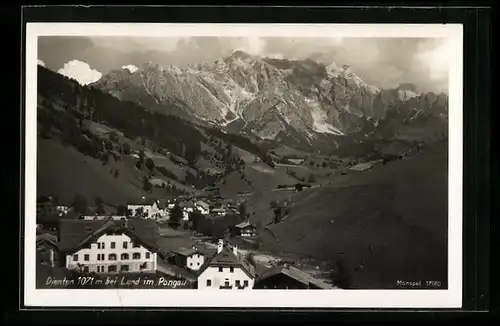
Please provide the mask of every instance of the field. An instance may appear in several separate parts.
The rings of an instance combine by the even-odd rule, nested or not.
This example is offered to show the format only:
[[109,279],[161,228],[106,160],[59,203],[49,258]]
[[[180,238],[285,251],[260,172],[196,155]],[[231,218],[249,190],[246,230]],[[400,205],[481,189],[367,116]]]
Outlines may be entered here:
[[[351,273],[353,288],[395,288],[397,280],[438,280],[446,284],[447,268],[447,149],[444,143],[434,148],[413,158],[395,161],[363,172],[332,178],[331,184],[294,194],[275,194],[276,198],[290,198],[292,203],[290,217],[277,224],[269,225],[270,232],[262,232],[260,238],[262,249],[272,252],[287,252],[315,258],[319,264],[326,262],[333,263],[342,257]],[[268,203],[273,198],[267,195],[262,198],[255,198],[253,207],[258,210],[254,219],[266,219],[264,215],[267,206],[267,219],[273,218]]]

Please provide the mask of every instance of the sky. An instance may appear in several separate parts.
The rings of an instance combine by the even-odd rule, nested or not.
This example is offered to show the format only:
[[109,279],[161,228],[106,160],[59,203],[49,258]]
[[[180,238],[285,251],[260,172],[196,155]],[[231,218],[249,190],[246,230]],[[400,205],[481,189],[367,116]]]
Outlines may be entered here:
[[448,92],[448,58],[454,53],[448,40],[436,38],[332,38],[248,37],[185,37],[181,38],[135,37],[102,37],[46,36],[38,38],[38,61],[48,68],[74,78],[83,84],[95,81],[111,70],[123,68],[134,70],[134,66],[147,62],[176,65],[182,67],[207,62],[212,62],[239,49],[255,55],[289,59],[312,59],[326,64],[335,63],[339,65],[348,64],[354,73],[366,82],[381,88],[393,88],[402,83],[414,83],[421,91]]

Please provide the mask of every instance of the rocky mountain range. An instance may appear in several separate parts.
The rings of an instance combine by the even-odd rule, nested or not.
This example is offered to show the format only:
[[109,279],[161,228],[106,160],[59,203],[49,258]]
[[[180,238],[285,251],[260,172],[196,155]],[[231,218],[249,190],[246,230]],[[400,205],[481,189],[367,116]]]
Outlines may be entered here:
[[[422,132],[428,137],[429,122],[433,126],[429,131],[432,135],[446,133],[447,127],[448,99],[447,94],[421,93],[414,84],[402,84],[394,89],[383,89],[367,84],[352,71],[348,65],[338,65],[334,63],[327,65],[310,60],[293,60],[259,57],[240,51],[235,51],[230,55],[211,63],[205,63],[183,69],[175,66],[166,66],[150,63],[139,65],[136,70],[123,69],[115,70],[104,76],[92,86],[109,93],[122,100],[134,102],[153,111],[176,115],[203,125],[211,125],[261,141],[273,141],[301,148],[337,146],[341,143],[352,142],[352,135],[359,135],[360,131],[366,136],[376,134],[380,124],[384,126],[383,137],[396,137],[402,134],[409,140],[408,132],[401,132],[402,128],[422,130],[415,141],[422,141]],[[397,120],[398,129],[388,130],[388,126],[395,126],[388,121]]]

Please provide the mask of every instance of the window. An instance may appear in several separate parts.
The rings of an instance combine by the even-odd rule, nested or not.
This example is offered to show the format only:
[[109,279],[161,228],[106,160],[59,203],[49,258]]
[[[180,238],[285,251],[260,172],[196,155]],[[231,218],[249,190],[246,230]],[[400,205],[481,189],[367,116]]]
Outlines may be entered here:
[[100,249],[101,249],[101,243],[98,242],[97,244],[97,248]]
[[114,260],[112,261],[117,260],[117,258],[116,254],[109,254],[108,259],[110,260]]
[[133,244],[133,248],[139,248],[140,246],[140,244],[134,242]]
[[73,261],[78,261],[78,255],[73,255]]
[[229,280],[226,279],[225,282],[224,287],[230,287],[230,283]]
[[123,247],[124,249],[128,249],[128,242],[123,241],[125,242],[123,242]]
[[[101,272],[101,266],[97,266],[97,272]],[[97,256],[100,257],[100,255]]]
[[129,265],[121,265],[120,270],[121,271],[129,271]]
[[197,266],[200,266],[200,262],[197,262]]
[[84,256],[84,260],[87,261],[89,261],[89,254],[85,254]]
[[219,272],[223,272],[223,267],[219,267]]
[[116,243],[115,242],[111,242],[111,249],[115,249],[116,245]]
[[212,283],[210,279],[206,280],[206,286],[209,287],[211,286],[211,282]]
[[190,261],[189,266],[192,267],[192,262],[191,263]]
[[116,272],[117,270],[117,266],[115,265],[111,265],[109,266],[108,267],[108,272]]
[[230,269],[230,273],[233,273],[234,271],[234,267],[231,266]]
[[236,285],[237,287],[241,287],[240,280],[236,280]]
[[121,260],[127,260],[129,259],[129,255],[128,253],[124,253],[122,254],[121,255]]
[[145,256],[146,254],[146,259],[149,259],[150,257],[150,252],[146,252]]
[[141,258],[141,254],[139,253],[133,253],[133,259],[140,259]]
[[89,272],[89,267],[88,266],[84,266],[83,269],[84,272],[87,273]]
[[105,255],[103,254],[101,254],[101,260],[105,260]]
[[248,280],[244,280],[244,286],[247,287],[248,285]]
[[105,243],[103,243],[105,242],[101,243],[101,249],[105,249]]
[[101,254],[98,254],[97,256],[97,260],[101,260]]

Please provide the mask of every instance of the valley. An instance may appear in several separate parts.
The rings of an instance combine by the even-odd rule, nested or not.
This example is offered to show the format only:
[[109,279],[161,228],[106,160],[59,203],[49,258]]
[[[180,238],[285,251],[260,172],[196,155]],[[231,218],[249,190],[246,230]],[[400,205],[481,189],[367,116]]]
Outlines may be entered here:
[[[420,93],[410,84],[386,91],[365,83],[347,67],[319,64],[309,60],[300,61],[258,58],[239,51],[230,56],[200,67],[186,69],[145,63],[133,73],[125,69],[113,71],[94,84],[83,86],[42,66],[38,66],[37,196],[55,196],[62,205],[73,206],[77,197],[83,197],[91,205],[98,198],[104,202],[108,214],[118,214],[118,210],[129,203],[149,199],[167,202],[172,199],[193,200],[208,199],[218,204],[228,200],[245,208],[237,214],[235,221],[247,221],[256,227],[257,235],[247,239],[233,238],[244,253],[252,252],[261,264],[288,260],[322,279],[330,279],[329,273],[341,264],[348,275],[350,288],[396,288],[396,279],[447,280],[447,98],[445,94]],[[165,250],[202,243],[210,247],[213,239],[224,236],[224,230],[202,232],[186,226],[184,230],[163,229],[161,247]],[[224,227],[234,224],[231,219]]]

